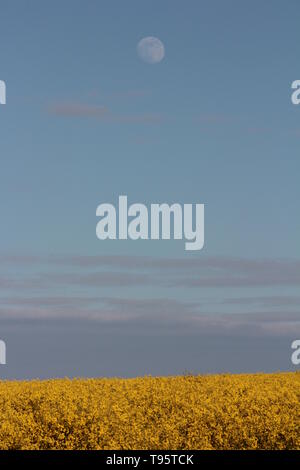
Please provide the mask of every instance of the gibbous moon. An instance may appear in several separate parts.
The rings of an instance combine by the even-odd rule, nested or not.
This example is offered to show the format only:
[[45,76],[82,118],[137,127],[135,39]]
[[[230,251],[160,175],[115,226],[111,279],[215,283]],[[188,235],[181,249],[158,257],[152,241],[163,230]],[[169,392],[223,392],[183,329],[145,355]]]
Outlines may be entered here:
[[137,52],[139,57],[144,61],[150,64],[158,63],[163,60],[165,54],[165,50],[164,45],[160,39],[153,37],[145,37],[138,42],[137,48]]

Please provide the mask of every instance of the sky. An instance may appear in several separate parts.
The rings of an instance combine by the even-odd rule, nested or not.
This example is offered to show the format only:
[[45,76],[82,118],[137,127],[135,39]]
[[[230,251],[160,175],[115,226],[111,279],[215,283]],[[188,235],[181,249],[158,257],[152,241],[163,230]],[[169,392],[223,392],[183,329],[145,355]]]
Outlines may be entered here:
[[[0,80],[6,81],[7,105],[0,105],[0,203],[1,225],[0,248],[0,337],[7,346],[7,364],[0,366],[0,377],[11,379],[86,376],[123,376],[180,374],[189,371],[200,373],[296,370],[291,361],[291,342],[300,337],[299,158],[300,130],[300,107],[291,103],[291,83],[299,78],[300,5],[298,1],[178,0],[153,1],[55,0],[51,2],[0,0]],[[205,205],[205,243],[202,251],[185,251],[183,240],[99,240],[96,236],[96,207],[103,202],[117,205],[119,195],[128,195],[128,203],[201,203]],[[136,53],[139,40],[152,35],[164,43],[165,57],[158,63],[147,63]]]

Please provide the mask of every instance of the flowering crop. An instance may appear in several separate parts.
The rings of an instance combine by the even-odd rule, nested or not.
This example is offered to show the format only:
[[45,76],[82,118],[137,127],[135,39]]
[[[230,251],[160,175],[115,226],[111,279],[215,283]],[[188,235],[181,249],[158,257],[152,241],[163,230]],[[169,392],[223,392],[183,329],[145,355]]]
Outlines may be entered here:
[[174,377],[149,377],[130,379],[61,379],[42,381],[14,382],[0,381],[0,449],[154,449],[300,449],[300,373],[290,373],[227,375],[189,375]]

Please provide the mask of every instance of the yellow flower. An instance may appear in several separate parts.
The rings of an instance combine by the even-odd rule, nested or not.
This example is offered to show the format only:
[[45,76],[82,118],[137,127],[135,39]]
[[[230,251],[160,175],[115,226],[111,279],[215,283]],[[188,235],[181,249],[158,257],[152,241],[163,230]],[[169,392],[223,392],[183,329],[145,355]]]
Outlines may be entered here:
[[195,376],[191,375],[172,377],[147,377],[132,379],[73,379],[21,382],[0,381],[0,449],[153,449],[300,449],[300,373],[291,373]]

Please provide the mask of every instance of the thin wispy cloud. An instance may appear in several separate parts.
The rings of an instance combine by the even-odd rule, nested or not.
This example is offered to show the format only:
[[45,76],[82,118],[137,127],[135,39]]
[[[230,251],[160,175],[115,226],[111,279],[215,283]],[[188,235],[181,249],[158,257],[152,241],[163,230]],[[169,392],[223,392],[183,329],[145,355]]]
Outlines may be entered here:
[[49,114],[61,117],[88,117],[101,118],[106,116],[110,113],[107,108],[103,106],[98,106],[86,104],[70,103],[60,103],[49,106],[48,110]]
[[59,321],[72,321],[94,322],[112,327],[121,333],[142,334],[150,333],[158,335],[162,333],[178,336],[185,334],[203,337],[211,335],[216,337],[220,336],[253,337],[264,336],[287,337],[300,334],[300,313],[270,312],[262,312],[238,314],[225,314],[221,312],[207,313],[197,303],[177,301],[170,299],[149,299],[107,298],[98,299],[99,305],[95,305],[87,299],[76,303],[69,299],[69,303],[58,299],[52,302],[50,300],[40,299],[40,303],[33,301],[22,304],[20,300],[13,304],[0,307],[0,317],[2,322],[9,323],[30,320],[38,323],[55,320],[56,327]]
[[[75,255],[42,257],[10,256],[5,255],[0,257],[0,265],[36,266],[40,265],[49,270],[49,266],[59,269],[77,269],[76,273],[66,273],[54,272],[41,274],[37,279],[40,284],[42,276],[52,282],[63,282],[71,284],[113,285],[144,284],[159,284],[165,287],[205,288],[291,286],[298,286],[300,282],[300,260],[280,259],[252,259],[228,257],[174,258],[162,258],[131,256],[116,256],[112,255],[96,256]],[[2,285],[13,284],[13,279],[2,278]],[[101,272],[107,268],[114,270]]]
[[273,295],[275,296],[265,296],[245,297],[229,298],[224,300],[222,304],[235,305],[258,305],[266,307],[271,307],[293,306],[300,307],[300,296],[279,296]]
[[[75,255],[29,256],[8,254],[0,256],[0,319],[11,322],[28,319],[35,321],[61,320],[72,321],[96,321],[116,328],[142,332],[150,330],[158,335],[163,328],[167,332],[206,335],[288,335],[299,331],[300,312],[294,310],[300,307],[300,297],[295,293],[280,295],[258,294],[257,289],[280,286],[295,288],[300,284],[300,261],[285,259],[250,259],[230,257],[160,258],[138,256],[119,256],[111,255],[97,256]],[[193,296],[189,300],[180,298],[181,289],[189,289]],[[247,288],[247,295],[240,294],[241,289],[232,296],[231,288]],[[153,295],[153,286],[161,291],[161,296]],[[117,292],[117,297],[107,292]],[[230,293],[226,297],[224,289]]]
[[94,118],[101,121],[109,123],[140,124],[160,124],[164,119],[160,113],[140,113],[114,112],[105,106],[101,106],[97,105],[80,103],[65,103],[58,103],[48,106],[47,111],[50,115],[62,118]]

